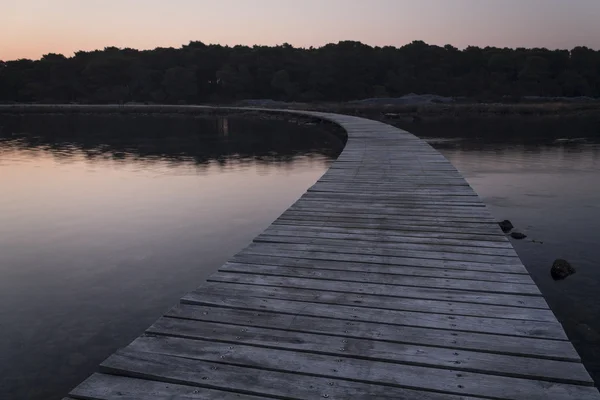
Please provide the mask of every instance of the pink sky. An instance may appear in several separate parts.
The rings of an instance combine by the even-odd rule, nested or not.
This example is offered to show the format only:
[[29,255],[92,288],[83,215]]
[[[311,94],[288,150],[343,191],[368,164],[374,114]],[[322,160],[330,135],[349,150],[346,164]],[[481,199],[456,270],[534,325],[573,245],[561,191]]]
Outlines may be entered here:
[[297,46],[317,46],[342,40],[358,40],[368,44],[401,46],[416,39],[441,45],[449,43],[461,48],[470,45],[485,46],[571,48],[579,44],[600,49],[600,0],[210,0],[0,0],[0,59],[35,58],[50,52],[72,55],[74,51],[100,49],[111,46],[145,49],[159,47],[178,47],[192,40],[224,44],[279,44],[287,42]]

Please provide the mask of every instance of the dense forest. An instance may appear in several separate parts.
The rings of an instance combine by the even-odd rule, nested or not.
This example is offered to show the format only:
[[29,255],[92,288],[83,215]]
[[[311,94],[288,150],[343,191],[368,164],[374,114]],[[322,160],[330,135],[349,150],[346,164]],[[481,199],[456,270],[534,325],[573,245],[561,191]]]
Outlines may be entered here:
[[483,100],[509,99],[517,101],[525,96],[600,96],[600,52],[581,46],[570,50],[487,48],[471,47],[461,50],[449,45],[439,47],[416,41],[402,47],[372,47],[355,41],[345,41],[316,48],[296,48],[287,44],[279,46],[234,46],[206,45],[200,42],[192,42],[180,48],[160,48],[144,51],[111,47],[100,51],[78,52],[72,57],[54,54],[47,54],[39,60],[0,61],[0,102],[48,102],[111,103],[134,102],[169,103],[224,103],[244,99],[271,99],[289,101],[343,101],[375,97],[395,97],[410,93],[426,93]]

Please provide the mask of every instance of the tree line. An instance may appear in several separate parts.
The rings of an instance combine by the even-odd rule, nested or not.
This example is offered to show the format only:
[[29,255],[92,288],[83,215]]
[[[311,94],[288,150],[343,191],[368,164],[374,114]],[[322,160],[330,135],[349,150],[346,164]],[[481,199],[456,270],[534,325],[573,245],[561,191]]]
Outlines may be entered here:
[[441,47],[417,41],[401,47],[373,47],[354,41],[344,41],[317,48],[297,48],[287,44],[276,46],[235,46],[207,45],[201,42],[192,42],[179,48],[159,48],[144,51],[111,47],[95,51],[80,51],[71,57],[50,53],[37,60],[22,59],[0,62],[0,102],[103,103],[137,102],[166,103],[224,103],[244,99],[269,99],[289,101],[344,101],[376,97],[395,97],[411,93],[426,93],[483,100],[519,99],[525,96],[600,96],[600,52],[586,47],[577,47],[571,50],[550,50],[543,48],[520,48],[470,47],[460,50],[450,45]]

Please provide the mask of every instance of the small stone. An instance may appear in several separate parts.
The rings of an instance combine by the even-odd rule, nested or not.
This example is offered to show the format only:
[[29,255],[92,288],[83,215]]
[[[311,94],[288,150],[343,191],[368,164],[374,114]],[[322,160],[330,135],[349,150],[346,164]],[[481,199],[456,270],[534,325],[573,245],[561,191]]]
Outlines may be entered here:
[[514,231],[515,232],[511,232],[510,236],[515,239],[521,240],[519,239],[525,239],[527,236],[524,234],[523,233]]
[[563,259],[558,259],[554,261],[554,262],[551,268],[551,275],[554,280],[562,280],[577,272],[574,267],[567,261]]
[[498,223],[503,232],[506,233],[510,232],[514,227],[512,223],[508,220],[505,220]]

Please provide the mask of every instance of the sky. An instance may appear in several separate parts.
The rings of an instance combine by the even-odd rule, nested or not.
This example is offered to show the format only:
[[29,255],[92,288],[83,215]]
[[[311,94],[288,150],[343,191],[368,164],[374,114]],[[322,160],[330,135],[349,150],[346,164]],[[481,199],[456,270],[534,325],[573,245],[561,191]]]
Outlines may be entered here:
[[440,45],[449,44],[462,48],[471,45],[484,46],[570,48],[580,45],[600,49],[600,0],[0,0],[0,60],[27,58],[36,59],[47,53],[59,53],[71,56],[75,51],[101,49],[110,46],[149,49],[157,47],[179,47],[193,40],[226,45],[244,44],[249,45],[257,44],[272,45],[286,43],[301,47],[318,46],[342,40],[356,40],[375,46],[391,45],[401,46],[414,40]]

